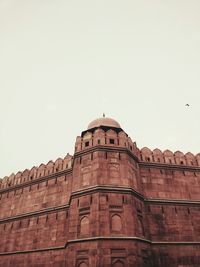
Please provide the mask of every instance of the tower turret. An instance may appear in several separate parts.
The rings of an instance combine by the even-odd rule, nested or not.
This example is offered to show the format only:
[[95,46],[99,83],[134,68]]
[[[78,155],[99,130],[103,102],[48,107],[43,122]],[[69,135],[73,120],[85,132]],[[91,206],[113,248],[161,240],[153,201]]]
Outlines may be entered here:
[[94,120],[90,122],[86,130],[82,131],[81,136],[77,137],[75,146],[74,165],[73,171],[74,183],[73,181],[74,191],[88,186],[103,185],[107,185],[128,186],[133,188],[139,190],[139,187],[137,179],[137,172],[139,151],[136,145],[121,127],[117,121],[111,118],[103,117]]

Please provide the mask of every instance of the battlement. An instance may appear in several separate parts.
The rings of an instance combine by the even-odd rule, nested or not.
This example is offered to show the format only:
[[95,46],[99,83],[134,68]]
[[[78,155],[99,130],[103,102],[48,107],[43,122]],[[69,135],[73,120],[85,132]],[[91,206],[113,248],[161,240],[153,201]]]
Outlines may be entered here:
[[189,152],[185,154],[179,151],[173,152],[169,150],[166,150],[163,152],[157,148],[152,151],[149,148],[145,147],[140,150],[140,160],[142,161],[156,163],[161,163],[178,165],[193,166],[195,166],[200,167],[200,153],[199,153],[196,155],[194,155],[190,152]]
[[76,140],[74,154],[47,163],[0,179],[0,266],[31,266],[77,266],[81,267],[102,266],[123,267],[138,266],[186,266],[190,267],[199,266],[199,260],[200,230],[199,226],[200,216],[200,197],[199,193],[200,181],[200,153],[195,156],[191,153],[173,152],[169,150],[162,151],[158,149],[151,150],[146,147],[140,149],[123,130],[118,122],[110,118],[103,117],[92,121]]
[[82,151],[95,146],[104,146],[117,147],[126,148],[132,152],[136,157],[139,157],[139,150],[137,147],[136,142],[133,142],[129,136],[123,131],[118,129],[109,129],[105,127],[100,127],[102,128],[97,128],[93,131],[89,130],[82,133],[82,136],[78,136],[76,140],[75,149],[75,153],[78,152]]
[[63,159],[59,157],[54,163],[51,159],[47,164],[41,164],[41,165],[37,167],[37,166],[32,167],[30,170],[26,169],[22,172],[20,172],[20,171],[15,174],[11,174],[10,176],[5,176],[4,178],[0,179],[0,189],[4,189],[9,187],[33,180],[34,180],[43,176],[45,176],[61,171],[72,168],[73,157],[71,155],[67,154]]

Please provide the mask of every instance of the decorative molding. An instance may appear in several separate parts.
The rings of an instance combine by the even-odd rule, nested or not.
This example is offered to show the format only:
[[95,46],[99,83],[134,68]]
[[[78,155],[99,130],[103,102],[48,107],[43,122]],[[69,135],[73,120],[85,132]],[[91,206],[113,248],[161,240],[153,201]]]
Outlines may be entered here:
[[5,223],[16,220],[24,219],[25,218],[32,217],[61,210],[69,209],[71,201],[76,198],[84,195],[88,195],[92,193],[103,192],[112,192],[110,193],[116,192],[120,194],[129,194],[133,195],[139,199],[140,200],[147,204],[154,205],[181,205],[200,206],[200,200],[196,200],[196,201],[192,200],[182,199],[154,199],[146,198],[142,195],[133,189],[129,187],[113,187],[108,185],[106,186],[95,186],[80,190],[72,192],[69,201],[69,203],[61,206],[52,207],[33,212],[25,213],[18,215],[1,219],[0,220],[0,224]]
[[65,249],[69,246],[68,245],[75,243],[86,242],[98,241],[111,240],[115,240],[132,241],[136,241],[140,242],[147,243],[150,245],[163,245],[182,246],[190,245],[188,246],[200,245],[200,241],[177,241],[179,242],[174,241],[170,242],[171,241],[153,241],[135,236],[129,237],[123,236],[125,237],[119,236],[121,237],[116,236],[108,237],[101,236],[97,236],[97,237],[84,238],[72,240],[67,241],[67,242],[65,245],[61,246],[44,248],[38,249],[28,250],[18,251],[6,252],[2,252],[1,251],[0,256],[5,256],[17,254],[34,253],[48,251]]
[[11,222],[12,221],[24,219],[31,217],[39,216],[48,213],[46,214],[59,211],[63,210],[67,210],[69,209],[69,205],[63,205],[61,206],[53,207],[33,212],[25,213],[18,215],[10,217],[4,218],[5,219],[0,219],[0,224],[7,223]]

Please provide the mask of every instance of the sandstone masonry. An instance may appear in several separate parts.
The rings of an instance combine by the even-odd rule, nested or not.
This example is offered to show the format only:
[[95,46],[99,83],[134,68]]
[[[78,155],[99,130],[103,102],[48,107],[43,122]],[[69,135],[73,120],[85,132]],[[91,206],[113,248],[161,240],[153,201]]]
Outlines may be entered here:
[[87,130],[83,131],[76,139],[74,156],[68,155],[63,159],[58,159],[31,169],[0,179],[0,267],[111,267],[200,267],[200,154],[194,155],[190,153],[172,152],[168,150],[161,152],[158,148],[152,151],[147,148],[139,149],[136,145],[115,120],[107,118],[100,118],[90,123]]

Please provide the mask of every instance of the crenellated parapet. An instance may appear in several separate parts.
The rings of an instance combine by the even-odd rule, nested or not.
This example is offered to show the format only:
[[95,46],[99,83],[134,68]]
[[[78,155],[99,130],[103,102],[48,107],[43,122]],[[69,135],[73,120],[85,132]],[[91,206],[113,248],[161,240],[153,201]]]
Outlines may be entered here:
[[75,149],[75,153],[89,149],[93,147],[100,146],[112,147],[121,148],[125,148],[129,150],[137,157],[139,156],[139,150],[137,147],[136,142],[133,142],[131,139],[124,131],[116,129],[109,129],[106,127],[100,127],[91,131],[89,128],[89,130],[82,133],[82,136],[78,136],[76,140]]
[[168,150],[166,150],[163,152],[157,148],[153,150],[148,149],[150,148],[145,147],[140,150],[140,160],[144,162],[161,163],[178,165],[193,166],[200,166],[200,153],[195,156],[190,152],[189,152],[185,154],[183,152],[177,151],[173,153],[172,151]]
[[4,189],[13,186],[20,184],[46,176],[65,170],[72,168],[73,158],[71,155],[67,154],[62,160],[62,158],[58,158],[55,162],[51,161],[50,161],[46,164],[41,164],[41,165],[37,167],[37,166],[32,167],[30,170],[26,169],[22,172],[17,172],[16,174],[12,174],[9,176],[7,176],[2,179],[0,179],[0,189]]
[[147,266],[168,266],[173,267],[182,266],[195,267],[199,266],[200,254],[200,230],[199,226],[200,218],[200,153],[195,156],[191,153],[173,152],[169,150],[162,151],[158,149],[151,150],[147,148],[138,149],[137,146],[115,120],[103,117],[92,121],[76,140],[74,155],[52,161],[0,179],[0,266],[8,267],[13,266],[27,266],[31,267],[40,266],[46,267],[53,266],[99,267],[104,266],[116,267]]

